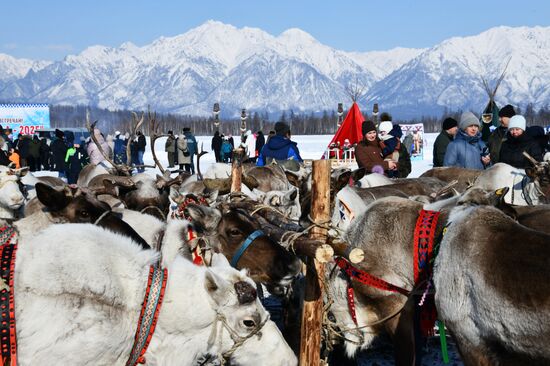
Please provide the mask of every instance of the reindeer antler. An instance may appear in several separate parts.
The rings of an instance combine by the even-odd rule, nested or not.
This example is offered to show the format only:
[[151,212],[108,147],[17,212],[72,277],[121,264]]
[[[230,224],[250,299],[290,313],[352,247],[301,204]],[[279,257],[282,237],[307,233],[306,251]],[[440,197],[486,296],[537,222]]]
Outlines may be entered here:
[[200,157],[208,153],[207,151],[204,151],[203,147],[203,143],[201,143],[201,150],[197,156],[197,176],[198,180],[202,181],[203,179],[202,172],[201,174],[200,167]]
[[539,165],[539,162],[535,159],[529,154],[525,151],[523,151],[523,155],[535,166]]
[[116,164],[114,162],[109,156],[103,149],[96,136],[95,135],[94,131],[96,127],[98,120],[90,124],[90,120],[89,111],[86,111],[86,126],[90,134],[92,140],[96,145],[99,151],[102,155],[113,167],[119,175],[124,175],[131,176],[131,169],[127,166]]
[[166,170],[164,169],[156,155],[155,147],[155,143],[158,138],[165,137],[169,134],[159,134],[159,124],[156,120],[156,111],[152,114],[148,107],[148,114],[150,135],[151,145],[151,149],[154,161],[157,167],[158,167],[162,174],[164,174]]

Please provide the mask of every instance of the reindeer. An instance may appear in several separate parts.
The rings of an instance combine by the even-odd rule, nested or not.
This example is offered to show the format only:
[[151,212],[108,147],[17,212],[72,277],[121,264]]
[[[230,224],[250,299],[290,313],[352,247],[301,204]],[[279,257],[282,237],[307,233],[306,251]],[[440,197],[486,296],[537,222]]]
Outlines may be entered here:
[[[14,276],[15,311],[17,318],[17,364],[27,366],[39,364],[124,365],[129,357],[151,267],[158,261],[158,252],[150,250],[144,251],[133,241],[91,225],[70,224],[52,226],[36,236],[19,239]],[[176,255],[168,266],[168,275],[162,305],[156,319],[156,328],[143,359],[153,365],[193,365],[222,360],[241,365],[264,365],[271,366],[296,365],[297,360],[257,297],[253,282],[246,276],[246,272],[230,268],[223,257],[215,257],[212,268],[199,267]]]

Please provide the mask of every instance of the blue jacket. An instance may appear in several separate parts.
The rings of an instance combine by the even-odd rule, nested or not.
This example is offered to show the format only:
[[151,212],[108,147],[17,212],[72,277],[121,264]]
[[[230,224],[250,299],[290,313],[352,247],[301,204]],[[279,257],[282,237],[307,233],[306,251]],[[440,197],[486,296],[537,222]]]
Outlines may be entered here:
[[455,138],[448,146],[444,158],[443,166],[453,166],[471,169],[476,169],[481,170],[485,168],[481,160],[482,153],[487,152],[488,150],[485,144],[481,139],[481,133],[479,133],[474,137],[469,136],[463,131],[459,129]]
[[197,152],[198,148],[196,139],[194,135],[190,132],[184,132],[184,134],[187,140],[187,148],[191,156],[195,155]]
[[267,163],[269,158],[279,160],[287,160],[292,158],[300,162],[303,161],[300,155],[299,151],[297,147],[297,143],[292,141],[289,139],[279,135],[275,135],[270,138],[267,144],[264,145],[261,151],[257,160],[257,166],[263,166]]

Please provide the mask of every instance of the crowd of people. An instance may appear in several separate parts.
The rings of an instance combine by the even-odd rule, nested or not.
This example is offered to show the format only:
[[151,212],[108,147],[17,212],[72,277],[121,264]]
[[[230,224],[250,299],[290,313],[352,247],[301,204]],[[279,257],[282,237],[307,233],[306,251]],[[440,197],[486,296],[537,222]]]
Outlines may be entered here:
[[[66,180],[68,184],[76,184],[81,170],[87,164],[101,165],[108,168],[105,157],[96,144],[92,141],[91,137],[85,138],[81,136],[77,141],[73,132],[56,129],[53,138],[41,137],[34,135],[19,135],[15,137],[11,129],[0,126],[0,165],[13,166],[17,169],[27,167],[32,172],[45,170],[58,172],[59,177]],[[117,164],[127,164],[126,150],[129,139],[129,134],[123,135],[118,131],[112,136],[105,137],[97,127],[94,131],[94,136],[104,153]],[[139,130],[134,140],[130,142],[131,158],[139,173],[144,171],[143,155],[146,148],[146,138]]]
[[486,123],[470,112],[464,112],[458,122],[452,118],[447,118],[443,121],[442,130],[436,139],[433,150],[433,161],[434,167],[445,166],[453,166],[471,169],[483,169],[500,162],[508,164],[514,167],[523,169],[531,166],[531,162],[523,153],[527,153],[537,161],[542,161],[545,153],[549,151],[549,137],[542,126],[526,126],[526,120],[523,116],[516,114],[514,107],[506,104],[498,113],[500,125],[493,130],[491,128],[491,119]]

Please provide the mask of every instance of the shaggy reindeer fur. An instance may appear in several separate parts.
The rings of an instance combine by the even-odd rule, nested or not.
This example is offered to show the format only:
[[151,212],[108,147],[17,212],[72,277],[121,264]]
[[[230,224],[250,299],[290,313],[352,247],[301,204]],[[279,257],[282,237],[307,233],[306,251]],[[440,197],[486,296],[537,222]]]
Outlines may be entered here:
[[[22,366],[38,365],[124,365],[131,349],[146,285],[150,265],[156,261],[158,253],[144,250],[130,240],[91,225],[72,224],[52,226],[34,238],[22,241],[17,252],[15,279],[15,296],[18,343],[18,364]],[[234,285],[240,281],[254,285],[246,275],[227,266],[208,269],[197,266],[178,256],[168,268],[169,275],[164,300],[155,332],[145,357],[148,365],[193,365],[200,356],[227,351],[234,344],[225,328],[212,331],[216,313],[222,314],[232,328],[241,336],[251,332],[250,324],[260,324],[268,315],[258,299],[241,305]],[[233,353],[232,362],[242,365],[295,365],[296,359],[273,322],[267,321],[260,334],[249,339]]]
[[450,213],[448,230],[442,241],[434,270],[434,282],[436,289],[436,303],[440,316],[455,337],[466,365],[550,365],[550,349],[548,345],[550,338],[550,235],[523,227],[495,208],[486,207],[457,207]]

